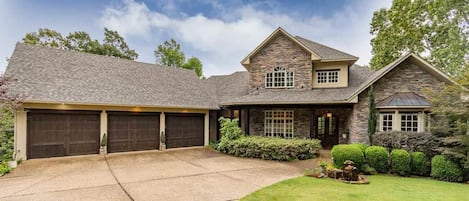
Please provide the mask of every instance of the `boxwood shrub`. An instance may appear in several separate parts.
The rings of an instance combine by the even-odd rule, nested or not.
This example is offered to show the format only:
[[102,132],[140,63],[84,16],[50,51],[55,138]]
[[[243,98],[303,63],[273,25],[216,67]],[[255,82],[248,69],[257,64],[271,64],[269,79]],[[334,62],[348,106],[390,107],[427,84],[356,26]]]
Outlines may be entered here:
[[291,139],[287,139],[272,137],[251,136],[247,136],[236,139],[227,141],[223,144],[223,149],[219,149],[219,151],[236,156],[240,157],[259,158],[267,160],[273,160],[288,161],[297,159],[302,160],[313,158],[320,148],[321,148],[320,141],[315,139],[299,139],[295,138]]
[[359,148],[364,154],[365,152],[365,151],[368,146],[364,144],[358,143],[353,143],[355,144],[350,144],[350,146],[353,146]]
[[410,172],[410,156],[408,152],[402,149],[395,149],[391,151],[391,168],[392,172],[399,175],[404,176],[408,175]]
[[349,144],[350,145],[343,144],[339,144],[341,145],[336,145],[332,148],[331,153],[333,161],[334,166],[337,168],[341,169],[343,168],[343,164],[346,160],[350,160],[354,162],[356,166],[357,167],[361,170],[364,163],[364,155],[362,151],[358,146]]
[[368,165],[369,165],[377,171],[381,173],[387,172],[388,170],[388,162],[389,154],[386,148],[385,148],[381,146],[371,146],[365,149],[365,157]]
[[414,152],[410,154],[411,160],[411,174],[415,175],[424,176],[428,176],[429,174],[429,166],[427,161],[426,156],[423,152]]
[[444,156],[442,155],[437,155],[432,158],[431,163],[431,176],[436,179],[446,181],[461,182],[463,179],[463,174],[458,164],[451,161]]

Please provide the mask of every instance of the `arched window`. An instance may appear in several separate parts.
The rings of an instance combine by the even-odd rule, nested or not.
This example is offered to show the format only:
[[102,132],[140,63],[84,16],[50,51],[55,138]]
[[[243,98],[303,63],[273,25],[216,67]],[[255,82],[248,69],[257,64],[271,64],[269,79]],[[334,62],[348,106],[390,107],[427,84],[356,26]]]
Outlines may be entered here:
[[283,67],[275,67],[273,72],[270,72],[266,74],[265,80],[265,84],[266,88],[293,88],[294,86],[294,74],[293,72],[289,72]]

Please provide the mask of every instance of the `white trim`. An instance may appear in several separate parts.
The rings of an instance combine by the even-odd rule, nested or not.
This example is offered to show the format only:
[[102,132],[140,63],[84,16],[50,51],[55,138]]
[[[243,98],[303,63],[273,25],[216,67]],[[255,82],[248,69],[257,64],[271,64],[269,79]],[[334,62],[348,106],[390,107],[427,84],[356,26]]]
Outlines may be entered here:
[[294,136],[294,111],[292,110],[265,110],[264,113],[264,134],[265,136],[276,137],[293,138]]
[[290,71],[288,71],[283,67],[275,67],[273,71],[265,74],[265,80],[264,85],[265,83],[265,88],[294,88],[295,84],[295,79],[294,72]]

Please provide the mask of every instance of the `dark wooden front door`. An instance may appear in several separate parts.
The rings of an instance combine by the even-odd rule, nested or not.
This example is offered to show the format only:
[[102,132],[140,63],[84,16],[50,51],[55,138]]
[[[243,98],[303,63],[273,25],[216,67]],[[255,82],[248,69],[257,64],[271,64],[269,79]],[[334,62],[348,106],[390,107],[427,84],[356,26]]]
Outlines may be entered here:
[[74,155],[95,154],[99,153],[100,126],[100,113],[93,111],[63,111],[41,110],[33,110],[28,113],[27,125],[28,139],[28,150],[27,152],[28,158],[41,158]]
[[204,146],[204,114],[197,114],[175,113],[167,113],[165,117],[166,127],[166,142],[167,148],[187,147],[192,146]]
[[159,121],[159,113],[140,113],[108,112],[108,152],[121,152],[143,150],[159,149],[159,128],[160,130]]
[[317,116],[316,123],[316,137],[321,140],[321,145],[322,143],[323,148],[330,149],[334,145],[338,144],[338,132],[339,128],[338,123],[338,118],[332,113],[328,113],[323,115]]

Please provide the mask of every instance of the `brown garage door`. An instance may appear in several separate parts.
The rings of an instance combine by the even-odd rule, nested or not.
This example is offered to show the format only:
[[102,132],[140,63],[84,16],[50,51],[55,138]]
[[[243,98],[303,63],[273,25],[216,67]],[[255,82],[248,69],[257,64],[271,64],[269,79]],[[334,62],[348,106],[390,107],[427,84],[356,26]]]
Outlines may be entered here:
[[168,113],[165,115],[166,129],[166,142],[167,148],[172,148],[194,146],[204,146],[204,114],[192,114]]
[[63,111],[41,110],[31,110],[28,114],[27,124],[28,134],[28,158],[40,158],[62,156],[90,154],[97,154],[99,151],[100,129],[100,112],[94,111]]
[[113,113],[109,112],[108,115],[108,152],[121,152],[141,150],[144,150],[159,149],[159,113],[133,113],[115,112]]

